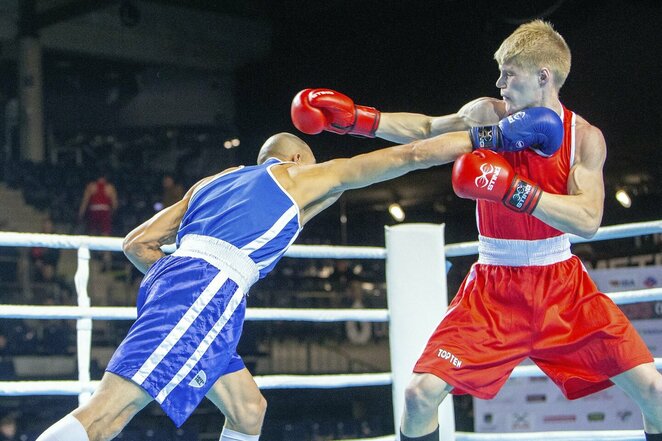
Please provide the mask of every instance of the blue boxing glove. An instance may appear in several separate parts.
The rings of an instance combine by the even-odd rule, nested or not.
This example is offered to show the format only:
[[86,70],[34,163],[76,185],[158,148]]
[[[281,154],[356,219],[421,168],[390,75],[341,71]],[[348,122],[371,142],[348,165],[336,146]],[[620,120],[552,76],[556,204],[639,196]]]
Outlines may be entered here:
[[530,148],[542,156],[548,157],[553,155],[561,146],[563,138],[563,125],[559,116],[551,109],[544,107],[532,107],[515,113],[504,118],[496,125],[492,126],[474,127],[470,129],[470,133],[473,149],[486,148],[498,152],[514,152]]

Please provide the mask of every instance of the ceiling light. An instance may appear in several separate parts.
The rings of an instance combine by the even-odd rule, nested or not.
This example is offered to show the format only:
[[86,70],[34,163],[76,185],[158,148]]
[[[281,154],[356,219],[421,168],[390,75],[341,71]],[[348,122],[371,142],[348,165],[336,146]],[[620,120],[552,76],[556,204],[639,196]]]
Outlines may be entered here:
[[398,222],[402,222],[405,218],[405,214],[403,208],[397,203],[393,203],[389,205],[388,210],[390,214],[393,218],[395,220]]
[[632,203],[632,201],[630,196],[624,189],[620,189],[616,191],[615,196],[616,200],[624,207],[626,208],[630,208]]

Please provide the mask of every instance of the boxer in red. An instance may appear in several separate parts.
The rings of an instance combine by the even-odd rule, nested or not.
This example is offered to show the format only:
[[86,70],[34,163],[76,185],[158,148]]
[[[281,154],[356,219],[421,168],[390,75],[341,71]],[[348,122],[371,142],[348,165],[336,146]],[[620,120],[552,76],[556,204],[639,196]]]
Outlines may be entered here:
[[[310,135],[324,130],[404,142],[469,129],[476,150],[459,156],[453,167],[452,184],[457,196],[476,200],[480,254],[414,368],[414,374],[406,392],[400,440],[438,441],[437,408],[448,393],[468,393],[481,398],[493,398],[516,366],[528,356],[555,382],[569,399],[582,397],[616,384],[632,398],[642,410],[647,441],[662,440],[662,377],[653,364],[653,356],[628,320],[608,297],[599,292],[577,257],[571,254],[567,232],[591,238],[601,224],[604,199],[603,167],[606,156],[606,143],[600,130],[564,106],[559,99],[559,92],[570,71],[571,53],[565,41],[549,23],[537,20],[519,26],[501,45],[494,55],[500,69],[496,85],[503,99],[479,98],[468,103],[455,113],[438,117],[407,113],[381,113],[375,108],[355,105],[351,99],[330,89],[306,89],[293,100],[292,119],[296,127]],[[563,121],[562,143],[559,150],[538,146],[535,137],[515,140],[503,149],[504,135],[495,124],[500,120],[515,121],[534,106],[552,109]]]

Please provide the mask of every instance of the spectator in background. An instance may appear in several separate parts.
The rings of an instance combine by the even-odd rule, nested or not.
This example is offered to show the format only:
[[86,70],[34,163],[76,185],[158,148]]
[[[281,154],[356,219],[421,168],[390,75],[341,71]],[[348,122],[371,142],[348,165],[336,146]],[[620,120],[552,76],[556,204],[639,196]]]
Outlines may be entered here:
[[80,222],[85,221],[86,228],[85,233],[89,235],[96,235],[109,236],[112,232],[112,216],[118,205],[117,191],[114,185],[109,182],[105,174],[101,174],[95,181],[88,183],[84,191],[78,213],[78,218]]
[[0,441],[12,441],[19,440],[18,433],[18,426],[16,413],[12,412],[0,418]]
[[[109,182],[105,173],[101,173],[95,181],[88,183],[84,191],[79,209],[78,216],[79,222],[85,221],[85,234],[92,235],[110,236],[112,232],[112,220],[113,214],[118,206],[118,201],[117,192],[115,186]],[[112,257],[110,252],[102,252],[104,270],[109,269],[112,262]]]
[[[345,331],[348,341],[353,344],[360,345],[368,344],[372,338],[372,323],[368,322],[347,321],[345,324]],[[367,306],[364,301],[364,291],[360,280],[353,278],[348,280],[347,287],[347,297],[345,301],[350,308],[363,309]]]
[[7,355],[10,353],[9,348],[9,342],[8,338],[4,329],[0,328],[0,357]]
[[172,174],[164,174],[162,181],[162,199],[163,208],[170,206],[182,199],[185,193],[184,187],[178,182]]
[[[30,249],[30,255],[33,266],[35,269],[35,281],[42,282],[49,282],[54,280],[55,278],[57,266],[60,256],[60,250],[56,248],[34,247]],[[55,234],[53,222],[50,218],[45,218],[42,223],[41,233],[48,234]]]

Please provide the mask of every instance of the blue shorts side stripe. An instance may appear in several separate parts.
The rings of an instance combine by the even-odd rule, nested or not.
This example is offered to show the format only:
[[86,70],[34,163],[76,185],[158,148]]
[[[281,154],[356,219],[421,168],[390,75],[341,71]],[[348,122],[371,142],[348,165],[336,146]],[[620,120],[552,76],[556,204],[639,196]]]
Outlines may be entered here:
[[138,298],[138,318],[109,362],[106,370],[136,383],[152,396],[178,427],[184,423],[217,380],[224,375],[242,369],[244,365],[236,350],[242,331],[245,314],[247,289],[244,284],[238,284],[232,276],[232,269],[221,269],[199,258],[184,256],[168,256],[155,263],[143,281]]
[[237,308],[241,304],[244,297],[244,291],[238,288],[233,295],[221,316],[216,322],[210,331],[207,333],[193,353],[170,381],[159,393],[155,398],[158,403],[162,404],[172,390],[176,388],[180,383],[196,365],[216,338],[230,318],[231,318]]
[[196,300],[193,304],[161,343],[148,358],[131,379],[140,386],[145,380],[158,365],[180,339],[227,280],[229,278],[223,272],[219,272]]

